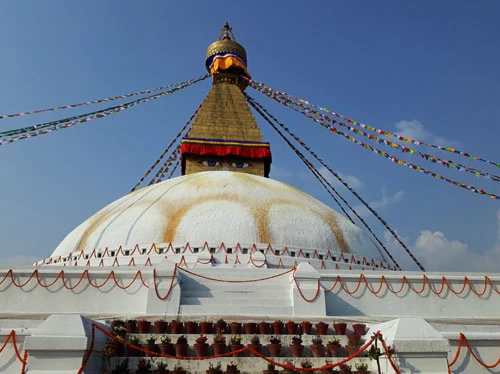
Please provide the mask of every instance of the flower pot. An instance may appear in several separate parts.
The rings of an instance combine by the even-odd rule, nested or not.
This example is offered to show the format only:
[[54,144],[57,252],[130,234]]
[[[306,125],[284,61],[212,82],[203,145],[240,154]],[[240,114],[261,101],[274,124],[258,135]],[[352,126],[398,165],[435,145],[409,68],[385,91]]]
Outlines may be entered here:
[[231,334],[236,335],[240,333],[241,323],[232,323],[229,325],[231,332]]
[[[230,351],[235,351],[239,350],[243,348],[243,345],[241,344],[230,344]],[[234,357],[240,357],[242,353],[242,352],[231,355]]]
[[309,322],[302,322],[301,325],[302,333],[310,335],[311,334],[312,324]]
[[217,370],[206,370],[206,374],[217,374],[218,373]]
[[347,335],[348,342],[353,343],[360,343],[361,339],[361,335],[354,333],[352,334]]
[[281,352],[281,344],[268,344],[267,346],[268,352],[270,357],[279,357]]
[[336,344],[327,344],[327,347],[332,357],[340,357],[341,347],[340,345]]
[[260,334],[264,335],[269,334],[270,330],[270,324],[266,322],[260,322],[258,325],[259,330]]
[[336,334],[339,335],[345,335],[347,324],[345,323],[335,323],[333,326]]
[[189,344],[174,344],[175,350],[175,355],[179,357],[187,357],[188,345]]
[[200,322],[200,329],[202,334],[211,334],[213,329],[213,325],[212,322]]
[[128,356],[131,357],[143,357],[144,355],[144,353],[136,348],[138,348],[138,346],[134,345],[129,345],[128,348]]
[[160,370],[161,369],[155,369],[154,371],[153,369],[153,374],[169,374],[169,370],[168,369],[164,369]]
[[317,332],[318,335],[327,335],[328,331],[328,324],[324,323],[319,323],[315,325]]
[[275,335],[282,334],[283,330],[283,326],[284,326],[282,322],[273,322],[272,324],[273,332]]
[[186,332],[186,334],[197,334],[198,328],[198,323],[193,321],[185,321],[184,324]]
[[360,346],[358,345],[347,345],[346,348],[348,356],[349,357],[353,356],[360,348]]
[[159,350],[162,355],[174,355],[174,347],[172,343],[159,343],[158,346]]
[[129,333],[135,333],[137,330],[137,322],[134,320],[130,320],[132,321],[127,321],[125,324],[126,332]]
[[220,355],[225,353],[226,349],[226,344],[224,343],[213,343],[212,345],[213,355]]
[[225,322],[217,322],[214,324],[216,333],[220,333],[222,334],[226,332],[227,323]]
[[263,369],[262,374],[278,374],[278,370],[264,370]]
[[[151,352],[156,353],[158,352],[158,348],[156,344],[154,343],[146,343],[142,345],[142,348],[146,350]],[[146,357],[151,357],[155,355],[153,355],[148,353],[144,353]]]
[[198,357],[203,357],[207,355],[209,345],[205,343],[195,343],[194,346],[197,358]]
[[156,334],[165,334],[167,330],[168,324],[168,322],[161,320],[159,320],[154,322],[154,329]]
[[325,353],[325,348],[323,344],[314,344],[309,346],[314,357],[324,357]]
[[366,332],[366,325],[364,324],[353,324],[352,327],[355,333],[359,334],[360,335],[364,335]]
[[287,331],[289,335],[297,335],[298,333],[298,324],[293,322],[288,322],[286,325]]
[[259,357],[251,350],[257,351],[255,352],[261,353],[262,349],[262,345],[260,344],[247,344],[247,348],[248,346],[250,348],[249,353],[250,353],[250,357]]
[[170,330],[171,334],[181,334],[182,332],[182,322],[174,321],[173,320],[170,324]]
[[143,320],[139,320],[137,323],[137,325],[138,333],[143,334],[148,334],[150,329],[151,323],[150,321]]
[[256,333],[256,324],[252,322],[248,322],[243,324],[245,332],[245,334],[250,334],[252,335]]
[[186,370],[174,370],[169,373],[171,374],[186,374]]
[[303,353],[304,346],[300,344],[290,344],[289,347],[291,351],[292,357],[302,357]]

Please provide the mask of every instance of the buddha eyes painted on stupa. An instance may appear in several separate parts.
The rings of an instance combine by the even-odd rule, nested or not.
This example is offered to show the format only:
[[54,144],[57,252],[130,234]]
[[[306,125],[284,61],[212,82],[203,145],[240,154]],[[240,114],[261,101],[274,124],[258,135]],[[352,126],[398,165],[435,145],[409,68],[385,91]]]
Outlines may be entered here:
[[246,168],[247,168],[253,165],[252,164],[247,162],[239,161],[209,160],[204,160],[199,162],[204,166],[213,167],[217,167],[221,166],[226,167],[231,167],[239,169]]

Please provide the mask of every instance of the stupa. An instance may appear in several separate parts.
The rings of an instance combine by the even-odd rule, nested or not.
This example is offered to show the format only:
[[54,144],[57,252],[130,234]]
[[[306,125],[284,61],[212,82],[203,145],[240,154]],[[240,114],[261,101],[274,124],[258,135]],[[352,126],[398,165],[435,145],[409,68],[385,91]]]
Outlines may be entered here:
[[[355,324],[366,324],[365,342],[378,335],[394,347],[393,366],[386,356],[379,357],[380,369],[385,373],[448,373],[463,333],[483,362],[493,363],[499,356],[499,275],[407,272],[396,270],[375,243],[358,227],[323,203],[294,187],[270,178],[272,157],[270,144],[265,141],[243,94],[249,78],[246,50],[237,41],[227,23],[215,42],[208,47],[205,64],[214,82],[181,146],[181,176],[133,192],[113,202],[86,220],[65,237],[48,258],[39,260],[33,268],[1,269],[0,339],[5,340],[14,330],[18,349],[8,343],[0,355],[0,371],[14,374],[25,370],[30,373],[99,373],[107,363],[101,356],[111,322],[118,320],[172,320],[176,322],[225,320],[243,323],[266,321],[324,322],[331,326],[326,334],[334,335],[333,325],[343,321],[351,331]],[[266,368],[266,361],[247,352],[240,357],[212,359],[225,362],[234,361],[242,372],[260,372]],[[454,373],[491,373],[464,351],[451,367]],[[208,369],[210,359],[188,360],[166,359],[171,369],[179,361],[191,373],[201,373]],[[293,336],[284,334],[281,357],[272,359],[282,365],[291,353],[287,347]],[[375,362],[361,355],[350,360],[352,366],[366,363],[373,374],[379,370]],[[318,326],[301,337],[307,345],[320,330]],[[294,367],[313,353],[306,348],[302,357],[292,359]],[[313,367],[325,366],[325,357],[315,357],[311,359]],[[114,367],[126,358],[126,352],[108,362]],[[188,332],[188,341],[192,346],[199,334]],[[170,330],[172,340],[186,332]],[[250,343],[251,335],[242,335],[243,344]],[[133,336],[146,337],[130,330],[127,341]],[[130,366],[137,364],[139,358],[130,358]],[[338,337],[346,344],[347,338],[344,332]],[[263,333],[259,339],[268,339],[270,334]],[[151,362],[157,369],[160,358]],[[229,327],[223,327],[228,339]]]

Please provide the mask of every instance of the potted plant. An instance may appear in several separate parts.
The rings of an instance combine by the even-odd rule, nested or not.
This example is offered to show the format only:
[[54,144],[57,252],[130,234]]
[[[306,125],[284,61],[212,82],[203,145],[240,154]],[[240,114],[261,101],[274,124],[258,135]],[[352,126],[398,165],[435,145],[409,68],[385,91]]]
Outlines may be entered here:
[[127,332],[125,327],[124,324],[122,325],[112,325],[110,329],[110,331],[113,335],[118,336],[122,338],[124,338]]
[[198,331],[198,323],[194,321],[185,321],[184,323],[186,334],[196,334]]
[[361,335],[360,335],[356,333],[352,333],[347,335],[348,342],[351,342],[359,344],[361,340]]
[[[334,368],[326,368],[321,370],[321,374],[337,374],[338,372],[339,371],[332,369]],[[333,365],[332,364],[332,363],[329,359],[325,359],[325,366]]]
[[135,320],[127,320],[125,323],[126,332],[129,333],[135,333],[137,330],[137,321]]
[[368,371],[368,364],[363,362],[359,363],[357,363],[355,364],[356,372],[354,373],[358,374],[367,373]]
[[[239,350],[243,348],[242,341],[242,337],[239,335],[234,335],[231,337],[230,344],[230,351],[235,351]],[[232,355],[234,356],[232,357],[237,357],[241,355],[241,353],[237,353]]]
[[134,335],[133,335],[129,337],[129,343],[132,345],[128,347],[128,356],[133,357],[139,357],[143,356],[143,352],[138,349],[140,340],[138,336]]
[[292,360],[290,359],[285,359],[283,362],[284,366],[282,372],[281,370],[281,374],[295,374],[298,372],[295,370],[295,367]]
[[173,334],[181,334],[182,332],[182,323],[179,316],[178,315],[176,319],[171,321],[170,324],[170,333]]
[[106,362],[106,366],[109,371],[110,367],[111,358],[117,355],[117,351],[116,344],[115,340],[110,338],[106,342],[102,350],[102,355],[104,358]]
[[228,365],[227,363],[225,374],[238,374],[240,372],[237,367],[237,364],[235,362],[231,361]]
[[352,373],[351,365],[343,364],[339,366],[339,369],[340,373]]
[[332,338],[327,340],[327,347],[332,357],[340,357],[341,344],[340,343],[340,338],[334,337]]
[[177,338],[176,344],[174,345],[175,349],[176,356],[181,357],[186,357],[187,355],[188,345],[187,338],[183,335],[182,335]]
[[206,334],[211,334],[213,330],[213,325],[212,321],[206,320],[208,319],[204,319],[200,322],[199,326],[200,326],[201,333]]
[[281,348],[281,340],[276,336],[271,336],[269,343],[267,346],[269,355],[271,357],[278,357],[280,356]]
[[304,368],[312,368],[313,366],[312,361],[309,359],[303,359],[300,363],[301,367]]
[[268,322],[262,321],[258,324],[259,331],[261,335],[265,335],[270,333],[270,329],[271,325]]
[[261,343],[260,345],[260,340],[259,336],[255,335],[250,339],[250,344],[246,344],[249,349],[250,357],[254,357],[258,356],[252,351],[255,351],[259,353],[261,353],[262,347]]
[[349,341],[347,345],[346,344],[346,349],[349,357],[353,356],[355,353],[359,351],[360,347],[360,343],[353,341]]
[[267,370],[263,370],[263,374],[276,374],[279,372],[275,369],[275,365],[273,363],[269,362],[267,362]]
[[[156,338],[152,335],[148,335],[144,338],[146,343],[142,345],[143,349],[147,350],[148,351],[156,353],[158,352],[158,348],[156,344],[155,343]],[[149,353],[145,353],[145,355],[150,357],[153,356]]]
[[244,323],[243,325],[245,332],[245,334],[255,334],[256,332],[256,324],[253,322],[246,322],[248,323]]
[[336,334],[339,335],[345,335],[347,324],[345,323],[334,323],[333,326]]
[[216,323],[215,321],[215,329],[217,333],[221,333],[221,334],[226,332],[227,323],[226,322],[224,319],[218,319]]
[[162,334],[166,333],[168,325],[168,322],[163,319],[159,319],[159,320],[154,321],[154,329],[156,334]]
[[173,374],[186,374],[186,371],[183,366],[179,363],[178,363],[174,366],[174,370],[170,373]]
[[160,344],[159,342],[158,347],[159,349],[161,354],[166,355],[173,355],[174,351],[170,336],[166,334],[164,334],[160,336]]
[[199,357],[203,357],[207,355],[208,349],[207,338],[204,334],[200,334],[198,338],[195,340],[194,347],[196,352],[196,356]]
[[241,325],[242,324],[235,320],[233,320],[229,325],[230,329],[232,334],[236,334],[235,335],[240,333]]
[[220,361],[215,365],[213,363],[209,363],[209,367],[206,371],[206,374],[219,374],[223,373],[222,369],[222,365]]
[[129,374],[129,360],[128,358],[124,359],[126,360],[120,361],[117,360],[115,364],[115,369],[111,372],[114,374]]
[[225,353],[226,347],[226,343],[225,336],[221,334],[216,334],[214,337],[212,346],[213,354],[214,355],[220,355]]
[[153,374],[168,374],[168,370],[167,369],[168,365],[167,363],[163,361],[157,360],[158,361],[154,362],[156,369],[153,370]]
[[328,324],[324,322],[320,321],[315,326],[317,331],[317,335],[327,335],[328,329]]
[[143,358],[141,359],[140,359],[137,365],[137,367],[136,374],[146,374],[150,373],[151,365],[150,360],[148,359]]
[[291,353],[293,357],[302,357],[302,355],[304,347],[302,344],[302,340],[300,336],[293,336],[292,339],[291,343],[289,346]]
[[144,319],[140,319],[142,320],[137,321],[137,329],[139,334],[148,334],[150,329],[151,323],[150,321]]
[[301,329],[303,334],[307,334],[310,335],[311,333],[312,325],[309,321],[305,320],[304,319],[301,323]]
[[298,334],[298,323],[295,323],[293,320],[289,320],[286,324],[287,331],[289,335],[294,335]]
[[364,335],[366,332],[366,324],[353,324],[352,327],[355,333],[359,334],[360,335]]
[[311,341],[312,344],[309,347],[314,357],[324,357],[325,350],[323,344],[323,342],[319,335],[314,338]]
[[284,325],[282,321],[281,320],[277,320],[272,323],[273,333],[276,335],[282,334]]

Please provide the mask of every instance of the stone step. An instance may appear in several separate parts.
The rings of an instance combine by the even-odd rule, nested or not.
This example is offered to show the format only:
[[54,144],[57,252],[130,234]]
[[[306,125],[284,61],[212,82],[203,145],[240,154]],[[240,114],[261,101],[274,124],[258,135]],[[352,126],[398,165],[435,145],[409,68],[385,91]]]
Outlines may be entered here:
[[225,308],[228,310],[228,314],[237,314],[241,316],[264,315],[289,315],[293,314],[293,309],[291,305],[261,305],[257,302],[244,305],[240,304],[233,305],[214,303],[210,303],[197,305],[183,304],[182,299],[179,309],[179,314],[204,315],[217,314],[217,312]]
[[180,302],[181,306],[184,305],[208,305],[221,304],[231,308],[236,304],[251,305],[262,304],[262,308],[266,308],[267,303],[284,305],[285,306],[292,306],[290,299],[280,298],[275,298],[271,296],[255,298],[232,295],[217,296],[217,298],[207,297],[198,296],[186,297],[182,294]]

